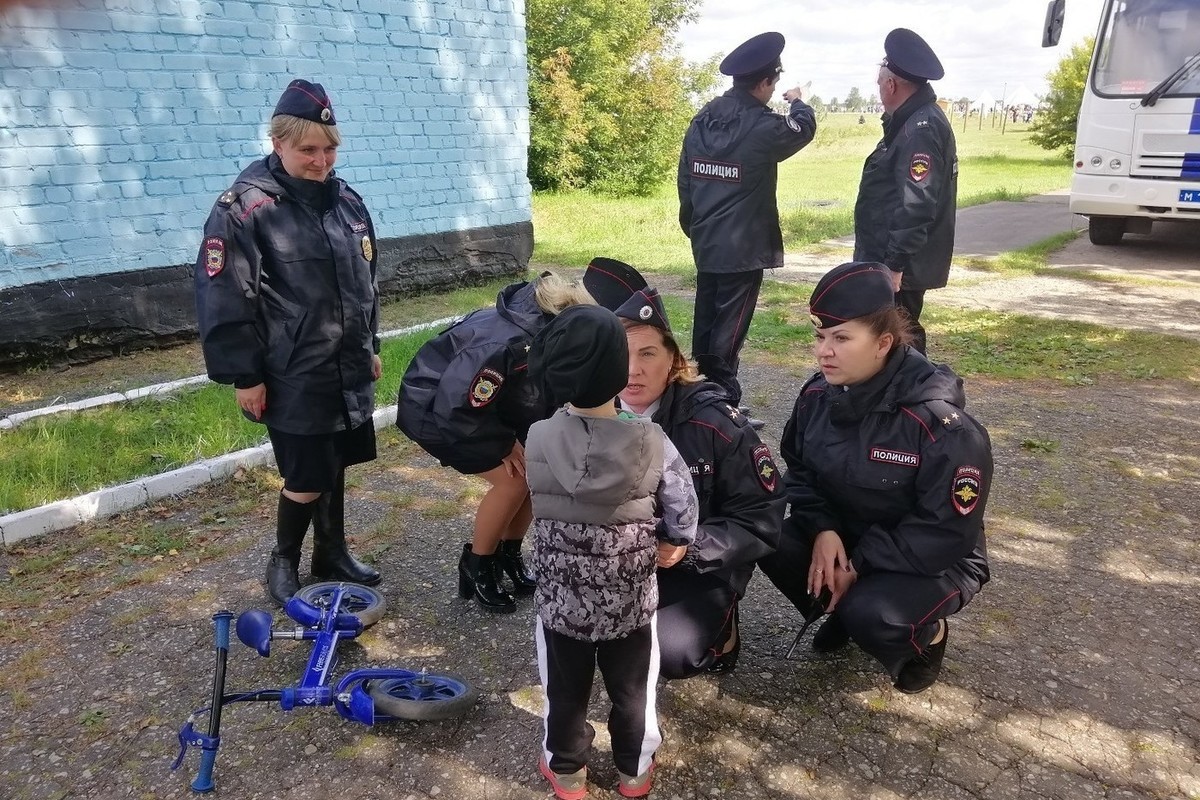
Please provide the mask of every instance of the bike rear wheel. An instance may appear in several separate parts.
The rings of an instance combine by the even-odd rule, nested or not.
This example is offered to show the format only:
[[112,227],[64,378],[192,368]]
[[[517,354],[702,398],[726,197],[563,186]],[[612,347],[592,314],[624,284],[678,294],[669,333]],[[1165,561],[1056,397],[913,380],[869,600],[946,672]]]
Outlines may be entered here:
[[381,619],[386,609],[386,600],[380,592],[364,585],[334,581],[315,583],[301,588],[295,596],[312,605],[322,609],[330,607],[335,592],[340,586],[344,589],[338,612],[352,614],[358,617],[364,628],[369,627]]
[[374,702],[378,711],[389,716],[412,721],[429,721],[442,720],[460,716],[473,706],[478,697],[478,691],[457,674],[427,672],[406,678],[395,678],[367,682],[364,687]]

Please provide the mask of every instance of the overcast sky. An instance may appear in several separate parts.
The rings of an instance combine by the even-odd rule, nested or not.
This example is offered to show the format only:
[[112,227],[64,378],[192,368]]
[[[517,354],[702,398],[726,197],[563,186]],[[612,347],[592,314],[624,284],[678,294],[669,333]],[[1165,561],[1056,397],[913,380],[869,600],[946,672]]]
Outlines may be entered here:
[[797,0],[705,0],[698,21],[683,28],[679,36],[684,57],[697,62],[718,53],[727,53],[750,36],[773,29],[785,34],[787,42],[782,58],[785,71],[780,86],[785,88],[812,80],[812,92],[827,101],[833,96],[843,100],[851,87],[856,85],[864,97],[874,96],[877,65],[883,54],[883,40],[890,29],[904,26],[917,32],[931,45],[946,69],[946,78],[932,84],[940,97],[976,99],[985,89],[997,99],[1023,84],[1036,95],[1046,93],[1045,76],[1075,43],[1096,32],[1102,0],[1069,0],[1063,37],[1059,47],[1043,49],[1040,45],[1046,4],[1043,0]]

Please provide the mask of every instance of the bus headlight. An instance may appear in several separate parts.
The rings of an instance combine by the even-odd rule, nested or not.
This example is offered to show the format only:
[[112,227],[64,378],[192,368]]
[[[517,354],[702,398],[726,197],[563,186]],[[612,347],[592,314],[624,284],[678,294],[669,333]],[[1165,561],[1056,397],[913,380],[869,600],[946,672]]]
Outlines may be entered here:
[[1103,161],[1100,155],[1094,155],[1090,161],[1091,166],[1095,168],[1099,168],[1103,165]]
[[1122,165],[1122,161],[1118,158],[1113,158],[1109,163],[1110,169],[1116,171],[1121,169]]

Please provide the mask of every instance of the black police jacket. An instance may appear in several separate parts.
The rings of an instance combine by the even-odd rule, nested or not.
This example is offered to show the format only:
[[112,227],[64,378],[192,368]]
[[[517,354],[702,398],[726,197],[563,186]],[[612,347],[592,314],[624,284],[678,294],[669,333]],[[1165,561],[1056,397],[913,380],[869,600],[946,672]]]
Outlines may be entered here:
[[685,235],[689,236],[698,272],[733,273],[778,267],[783,265],[783,245],[776,195],[778,164],[811,142],[817,130],[814,111],[800,100],[792,101],[788,115],[780,115],[742,89],[735,87],[706,104],[691,122],[684,139],[678,167],[679,222]]
[[553,317],[540,309],[535,298],[536,282],[522,282],[505,287],[499,294],[494,308],[475,311],[420,347],[403,376],[398,398],[397,426],[411,439],[440,456],[453,452],[453,465],[465,472],[483,472],[498,466],[519,439],[523,443],[533,422],[549,417],[552,412],[532,382],[527,380],[528,350],[536,333]]
[[362,199],[342,180],[332,176],[319,191],[329,192],[314,203],[328,209],[321,212],[274,176],[270,167],[283,172],[276,155],[249,165],[217,200],[209,216],[194,273],[199,331],[208,374],[212,380],[242,388],[266,384],[266,408],[260,421],[282,432],[306,435],[330,433],[369,423],[374,407],[373,355],[379,351],[375,231]]
[[855,209],[855,261],[877,261],[902,274],[902,289],[921,290],[943,287],[947,284],[954,243],[958,163],[955,139],[948,120],[937,104],[933,89],[926,83],[891,115],[884,118],[884,136],[865,162]]
[[790,510],[782,535],[814,538],[820,531],[833,530],[840,536],[853,565],[860,574],[881,571],[928,576],[946,576],[973,592],[989,579],[983,519],[994,467],[987,431],[963,410],[965,399],[961,381],[946,365],[935,365],[909,346],[894,352],[880,374],[848,391],[829,384],[818,373],[804,385],[781,439],[781,452],[788,469],[783,482]]
[[699,523],[696,538],[680,564],[671,569],[712,574],[727,582],[741,597],[745,590],[757,560],[775,551],[778,545],[785,501],[780,487],[780,475],[768,447],[763,444],[744,416],[726,402],[724,390],[712,383],[686,384],[671,383],[651,419],[662,427],[689,467],[699,502]]

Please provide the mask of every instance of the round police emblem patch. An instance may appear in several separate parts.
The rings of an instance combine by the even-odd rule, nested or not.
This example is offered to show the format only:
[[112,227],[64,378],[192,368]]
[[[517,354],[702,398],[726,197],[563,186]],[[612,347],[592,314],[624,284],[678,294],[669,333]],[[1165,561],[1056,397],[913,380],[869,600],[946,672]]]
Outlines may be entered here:
[[778,470],[773,461],[769,448],[765,445],[760,444],[752,450],[752,459],[755,471],[763,487],[769,492],[774,492],[777,486],[778,478]]
[[361,242],[362,254],[367,261],[371,261],[373,257],[373,247],[369,236],[363,235]]
[[210,278],[216,277],[223,269],[225,265],[225,246],[223,240],[218,237],[209,237],[204,241],[205,267],[207,273]]
[[483,408],[495,399],[496,394],[504,383],[504,377],[496,370],[489,368],[484,368],[473,379],[469,390],[468,401],[472,408]]
[[810,314],[810,319],[813,325],[817,328],[823,327],[823,323],[821,319],[815,314]]
[[650,319],[653,314],[653,308],[649,305],[645,305],[639,310],[638,314],[639,318],[644,321]]
[[970,514],[978,504],[982,491],[982,471],[976,467],[968,465],[958,467],[953,480],[951,492],[953,505],[959,514],[965,516]]
[[321,109],[320,116],[322,122],[329,122],[332,115],[330,109],[326,107]]

